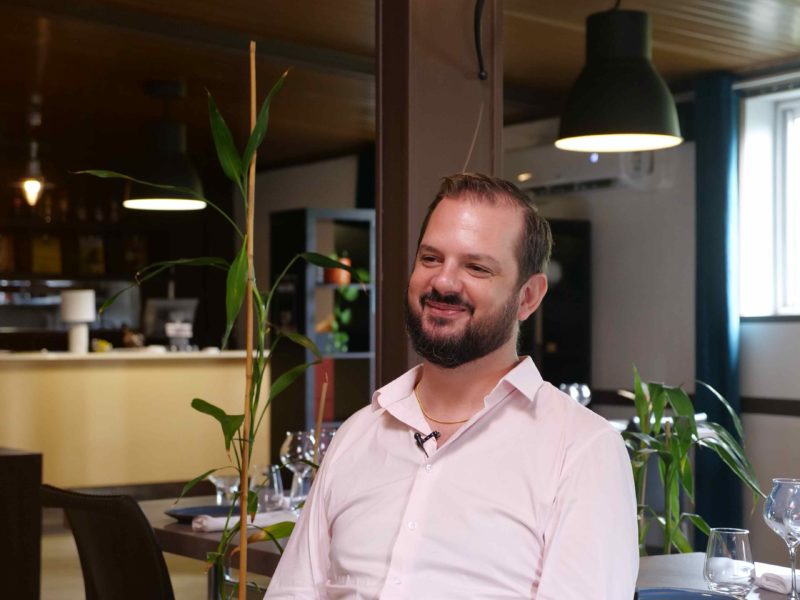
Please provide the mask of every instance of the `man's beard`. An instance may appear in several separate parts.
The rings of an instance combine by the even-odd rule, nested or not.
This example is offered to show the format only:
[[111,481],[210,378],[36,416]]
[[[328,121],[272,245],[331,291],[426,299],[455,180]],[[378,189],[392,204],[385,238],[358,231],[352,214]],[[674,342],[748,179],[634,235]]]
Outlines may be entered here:
[[[514,292],[496,314],[491,314],[478,321],[469,321],[461,333],[439,336],[429,334],[423,330],[422,311],[418,315],[408,302],[408,292],[405,297],[405,325],[415,351],[425,360],[442,367],[451,369],[483,357],[496,350],[509,340],[513,334],[517,316],[517,293]],[[474,307],[465,301],[457,294],[449,294],[443,295],[434,290],[420,297],[420,304],[423,308],[428,300],[465,308],[470,315],[474,314]],[[445,319],[431,319],[435,325],[443,325],[450,321]]]

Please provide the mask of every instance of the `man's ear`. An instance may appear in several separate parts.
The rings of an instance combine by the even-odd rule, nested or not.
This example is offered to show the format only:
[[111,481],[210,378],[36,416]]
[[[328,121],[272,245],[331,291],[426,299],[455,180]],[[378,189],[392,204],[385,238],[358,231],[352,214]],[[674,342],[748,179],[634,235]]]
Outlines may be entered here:
[[548,287],[546,275],[542,273],[538,273],[531,276],[521,287],[519,293],[519,305],[517,317],[517,321],[524,321],[539,307],[547,291]]

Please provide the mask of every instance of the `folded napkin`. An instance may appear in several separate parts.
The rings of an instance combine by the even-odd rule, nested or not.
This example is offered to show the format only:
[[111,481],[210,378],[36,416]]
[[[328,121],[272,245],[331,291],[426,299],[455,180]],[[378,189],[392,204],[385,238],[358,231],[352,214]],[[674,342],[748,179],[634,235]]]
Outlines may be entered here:
[[763,572],[755,578],[755,585],[760,588],[782,594],[788,594],[791,590],[791,585],[790,578],[780,574],[772,572]]
[[[287,521],[295,522],[297,517],[293,512],[282,510],[262,513],[256,513],[254,522],[248,519],[248,525],[263,528],[276,523]],[[198,515],[192,519],[192,527],[193,531],[202,532],[208,532],[221,531],[225,528],[226,517],[213,517],[206,515]],[[231,516],[229,523],[229,527],[235,527],[239,521],[238,517]]]

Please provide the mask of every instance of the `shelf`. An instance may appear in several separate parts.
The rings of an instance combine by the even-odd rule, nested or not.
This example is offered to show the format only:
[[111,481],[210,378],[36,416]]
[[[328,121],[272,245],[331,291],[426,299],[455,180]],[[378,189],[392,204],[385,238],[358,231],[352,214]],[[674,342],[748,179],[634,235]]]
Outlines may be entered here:
[[373,284],[369,283],[361,284],[357,283],[353,283],[343,286],[337,284],[331,283],[320,283],[315,284],[317,289],[330,289],[351,288],[355,288],[361,291],[370,292],[373,288]]
[[374,352],[348,352],[326,353],[322,352],[322,358],[331,358],[339,360],[342,359],[370,359],[374,357]]

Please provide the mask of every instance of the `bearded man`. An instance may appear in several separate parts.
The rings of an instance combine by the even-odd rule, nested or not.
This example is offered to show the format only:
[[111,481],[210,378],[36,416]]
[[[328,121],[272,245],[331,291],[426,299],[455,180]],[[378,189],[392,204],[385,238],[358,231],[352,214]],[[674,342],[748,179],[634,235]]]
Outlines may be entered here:
[[518,325],[536,310],[547,290],[546,269],[552,243],[549,226],[522,192],[509,182],[478,174],[460,174],[445,178],[423,224],[406,298],[406,330],[423,363],[375,392],[371,403],[344,422],[327,452],[308,499],[267,592],[267,598],[436,599],[532,598],[538,600],[631,600],[638,567],[635,500],[630,465],[622,439],[607,422],[542,380],[530,357],[517,356]]

